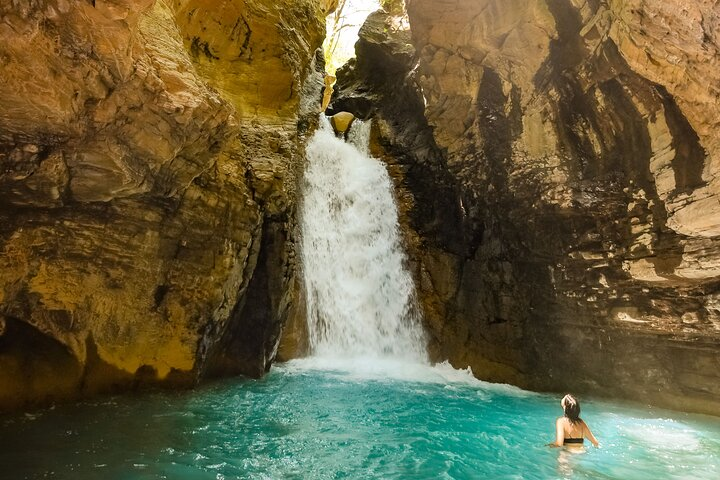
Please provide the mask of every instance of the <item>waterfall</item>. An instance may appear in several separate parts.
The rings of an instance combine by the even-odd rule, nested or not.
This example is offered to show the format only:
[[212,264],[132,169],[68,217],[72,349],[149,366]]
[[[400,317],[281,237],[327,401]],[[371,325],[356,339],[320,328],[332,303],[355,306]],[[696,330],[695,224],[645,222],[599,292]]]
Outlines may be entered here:
[[419,317],[412,278],[405,266],[405,257],[400,240],[397,209],[393,196],[391,180],[383,164],[368,155],[369,124],[356,120],[351,129],[350,144],[336,137],[325,116],[321,114],[321,125],[307,146],[308,164],[304,175],[301,214],[303,271],[307,300],[309,339],[313,355],[337,358],[362,357],[380,357],[422,362],[426,361],[425,340]]

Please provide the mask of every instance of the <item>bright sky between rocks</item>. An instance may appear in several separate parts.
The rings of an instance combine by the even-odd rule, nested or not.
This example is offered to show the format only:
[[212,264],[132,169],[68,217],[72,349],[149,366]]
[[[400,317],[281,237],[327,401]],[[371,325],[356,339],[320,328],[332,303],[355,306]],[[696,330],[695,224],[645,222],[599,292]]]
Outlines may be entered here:
[[354,46],[358,38],[358,31],[369,14],[380,8],[379,0],[340,0],[337,11],[327,17],[327,34],[324,46],[326,65],[326,71],[334,76],[336,70],[351,58],[355,57]]

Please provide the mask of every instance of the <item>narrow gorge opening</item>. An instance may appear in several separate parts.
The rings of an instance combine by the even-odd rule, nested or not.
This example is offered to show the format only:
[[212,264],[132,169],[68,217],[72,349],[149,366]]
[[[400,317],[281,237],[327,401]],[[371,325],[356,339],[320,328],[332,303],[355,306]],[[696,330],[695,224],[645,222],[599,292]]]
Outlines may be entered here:
[[326,24],[327,34],[323,46],[325,65],[325,70],[328,75],[335,76],[337,69],[356,56],[354,46],[358,38],[358,33],[368,15],[381,7],[379,0],[339,0],[336,9],[327,17]]

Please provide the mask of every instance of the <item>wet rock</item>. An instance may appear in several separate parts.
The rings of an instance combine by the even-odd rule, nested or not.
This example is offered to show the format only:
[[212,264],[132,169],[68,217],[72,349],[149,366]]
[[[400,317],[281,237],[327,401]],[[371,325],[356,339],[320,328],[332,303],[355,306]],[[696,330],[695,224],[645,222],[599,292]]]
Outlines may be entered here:
[[[324,37],[324,16],[334,3],[318,0],[274,2],[250,0],[241,3],[191,1],[41,2],[20,0],[0,7],[0,313],[4,326],[0,338],[0,408],[156,383],[187,386],[206,375],[241,373],[257,376],[267,369],[274,356],[282,324],[298,303],[294,256],[296,177],[304,159],[300,126],[314,122],[322,77],[315,70],[315,51]],[[312,97],[315,111],[309,112],[300,95]]]
[[718,76],[712,58],[717,58],[716,9],[706,2],[577,2],[569,0],[436,2],[416,0],[407,3],[412,35],[392,29],[392,21],[381,14],[371,16],[361,32],[357,61],[340,71],[334,108],[349,110],[362,118],[376,117],[376,153],[386,158],[400,188],[399,198],[414,233],[407,234],[418,256],[416,270],[436,358],[448,357],[458,367],[471,366],[478,377],[544,390],[568,390],[626,397],[677,408],[718,414],[720,331],[717,326],[718,259],[720,246],[714,234],[716,185],[717,129],[707,107],[719,103],[713,82],[699,80]]
[[[438,4],[417,0],[409,5],[414,42],[420,52],[418,69],[428,117],[438,143],[447,150],[449,168],[464,190],[475,193],[475,208],[486,227],[478,254],[494,250],[497,241],[510,267],[509,284],[498,284],[497,293],[497,315],[522,332],[519,368],[532,388],[575,389],[655,400],[664,405],[717,413],[717,355],[720,337],[706,306],[717,290],[717,270],[706,258],[718,255],[719,243],[712,241],[715,210],[704,206],[719,191],[711,172],[717,155],[715,119],[696,114],[694,104],[700,99],[715,105],[719,98],[697,76],[699,70],[711,79],[718,74],[704,59],[718,48],[710,33],[713,29],[712,7],[705,3],[640,2],[576,2],[565,0],[526,2],[462,2],[455,8],[438,8]],[[478,332],[465,348],[482,350],[487,335]],[[665,65],[674,53],[687,70],[684,74]],[[703,261],[693,260],[693,243],[705,244]],[[706,318],[689,328],[680,320],[687,315]],[[505,303],[522,308],[503,313]],[[695,213],[685,220],[682,211]]]
[[333,128],[337,134],[345,134],[349,129],[355,117],[354,115],[348,112],[343,111],[335,114],[330,117],[330,122]]

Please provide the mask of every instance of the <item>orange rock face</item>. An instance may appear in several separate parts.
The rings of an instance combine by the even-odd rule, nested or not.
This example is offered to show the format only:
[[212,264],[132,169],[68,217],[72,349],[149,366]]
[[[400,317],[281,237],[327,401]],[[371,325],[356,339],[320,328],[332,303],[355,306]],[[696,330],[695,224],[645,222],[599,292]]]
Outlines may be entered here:
[[[202,375],[235,372],[260,375],[275,353],[278,333],[289,308],[294,269],[293,255],[295,171],[301,166],[302,150],[297,126],[303,115],[301,91],[319,91],[320,75],[313,76],[313,56],[324,35],[324,16],[332,5],[318,0],[273,2],[120,1],[109,2],[21,1],[0,7],[0,353],[0,408],[153,382],[189,385]],[[281,293],[273,297],[265,292],[267,278]],[[312,117],[317,109],[317,98],[312,94]],[[235,340],[242,334],[249,339],[241,346]],[[232,348],[231,361],[224,356]]]

